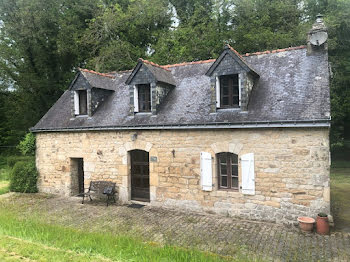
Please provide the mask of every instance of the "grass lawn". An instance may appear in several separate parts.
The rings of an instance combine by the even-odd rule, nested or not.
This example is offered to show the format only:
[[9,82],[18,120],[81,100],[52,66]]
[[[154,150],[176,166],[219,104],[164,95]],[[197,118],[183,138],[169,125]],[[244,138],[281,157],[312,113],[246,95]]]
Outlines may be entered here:
[[350,232],[350,161],[333,161],[331,171],[331,207],[335,222],[335,229],[347,232]]
[[37,216],[40,214],[33,214],[33,216],[21,216],[21,211],[10,208],[0,200],[0,261],[56,261],[246,261],[241,259],[230,257],[225,257],[192,249],[187,249],[170,246],[164,246],[154,243],[145,243],[130,236],[113,235],[108,233],[87,232],[56,224],[49,224],[42,221]]

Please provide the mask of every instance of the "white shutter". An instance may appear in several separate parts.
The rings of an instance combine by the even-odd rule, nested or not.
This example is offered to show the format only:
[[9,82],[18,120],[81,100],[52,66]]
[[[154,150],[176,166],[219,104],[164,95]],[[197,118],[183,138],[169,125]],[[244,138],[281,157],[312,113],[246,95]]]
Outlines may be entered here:
[[75,115],[79,115],[80,111],[79,113],[79,96],[78,91],[74,91],[74,109]]
[[212,191],[212,161],[211,154],[207,152],[201,152],[200,155],[200,168],[201,180],[201,184],[202,190],[207,191]]
[[220,108],[220,82],[219,77],[216,77],[216,88],[215,86],[216,92],[216,107],[219,108]]
[[254,155],[253,153],[249,153],[241,156],[241,160],[242,180],[242,193],[244,194],[251,195],[255,195],[255,181],[254,160]]
[[139,112],[139,104],[138,93],[138,89],[136,85],[134,87],[134,112]]
[[238,75],[238,79],[239,89],[239,107],[241,107],[241,90],[242,92],[241,87],[242,73]]

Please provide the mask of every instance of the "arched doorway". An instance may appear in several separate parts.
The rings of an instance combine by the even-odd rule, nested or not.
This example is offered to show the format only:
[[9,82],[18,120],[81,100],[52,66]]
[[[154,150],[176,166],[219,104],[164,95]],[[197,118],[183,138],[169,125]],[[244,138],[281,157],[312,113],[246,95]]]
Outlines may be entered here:
[[149,153],[145,151],[141,150],[130,150],[131,168],[131,200],[145,201],[150,202],[150,194],[149,171]]

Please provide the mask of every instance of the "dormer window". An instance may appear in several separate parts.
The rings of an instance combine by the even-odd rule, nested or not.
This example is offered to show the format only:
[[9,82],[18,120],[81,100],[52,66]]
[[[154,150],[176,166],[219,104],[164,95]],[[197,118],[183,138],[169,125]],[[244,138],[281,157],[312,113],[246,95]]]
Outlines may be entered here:
[[231,75],[219,76],[220,94],[220,108],[237,108],[240,106],[239,103],[239,78],[238,74],[235,74]]
[[171,70],[165,67],[156,64],[147,60],[139,59],[137,65],[126,81],[125,83],[129,86],[130,97],[129,110],[129,115],[131,116],[138,112],[142,112],[151,113],[156,116],[160,103],[167,95],[171,89],[171,88],[175,87],[175,81],[172,75]]
[[151,112],[151,88],[150,84],[139,84],[134,86],[134,112]]
[[138,94],[139,102],[138,100],[139,106],[139,112],[151,112],[151,99],[150,84],[142,84],[138,85]]
[[78,91],[74,91],[74,99],[75,115],[86,115],[88,114],[87,105],[87,90],[76,90]]
[[224,50],[221,54],[210,67],[206,73],[206,75],[210,77],[211,90],[215,92],[215,95],[211,95],[211,105],[210,109],[211,113],[214,113],[221,109],[238,109],[242,111],[247,111],[251,93],[258,80],[259,76],[237,51],[227,44]]

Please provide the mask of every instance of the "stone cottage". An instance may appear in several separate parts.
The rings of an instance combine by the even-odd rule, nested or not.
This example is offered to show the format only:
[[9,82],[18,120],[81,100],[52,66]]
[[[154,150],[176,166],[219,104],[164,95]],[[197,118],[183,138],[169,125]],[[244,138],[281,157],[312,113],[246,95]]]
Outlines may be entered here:
[[329,92],[329,71],[327,49],[327,30],[319,17],[308,35],[308,45],[242,55],[227,45],[217,59],[161,66],[140,58],[134,70],[107,74],[81,69],[67,90],[39,122],[30,130],[36,134],[37,141],[36,162],[39,173],[39,191],[69,195],[75,195],[87,188],[91,180],[106,180],[117,182],[119,200],[123,202],[142,201],[149,204],[225,214],[233,216],[282,222],[290,222],[302,215],[314,216],[318,212],[330,212],[329,156],[330,101]]

